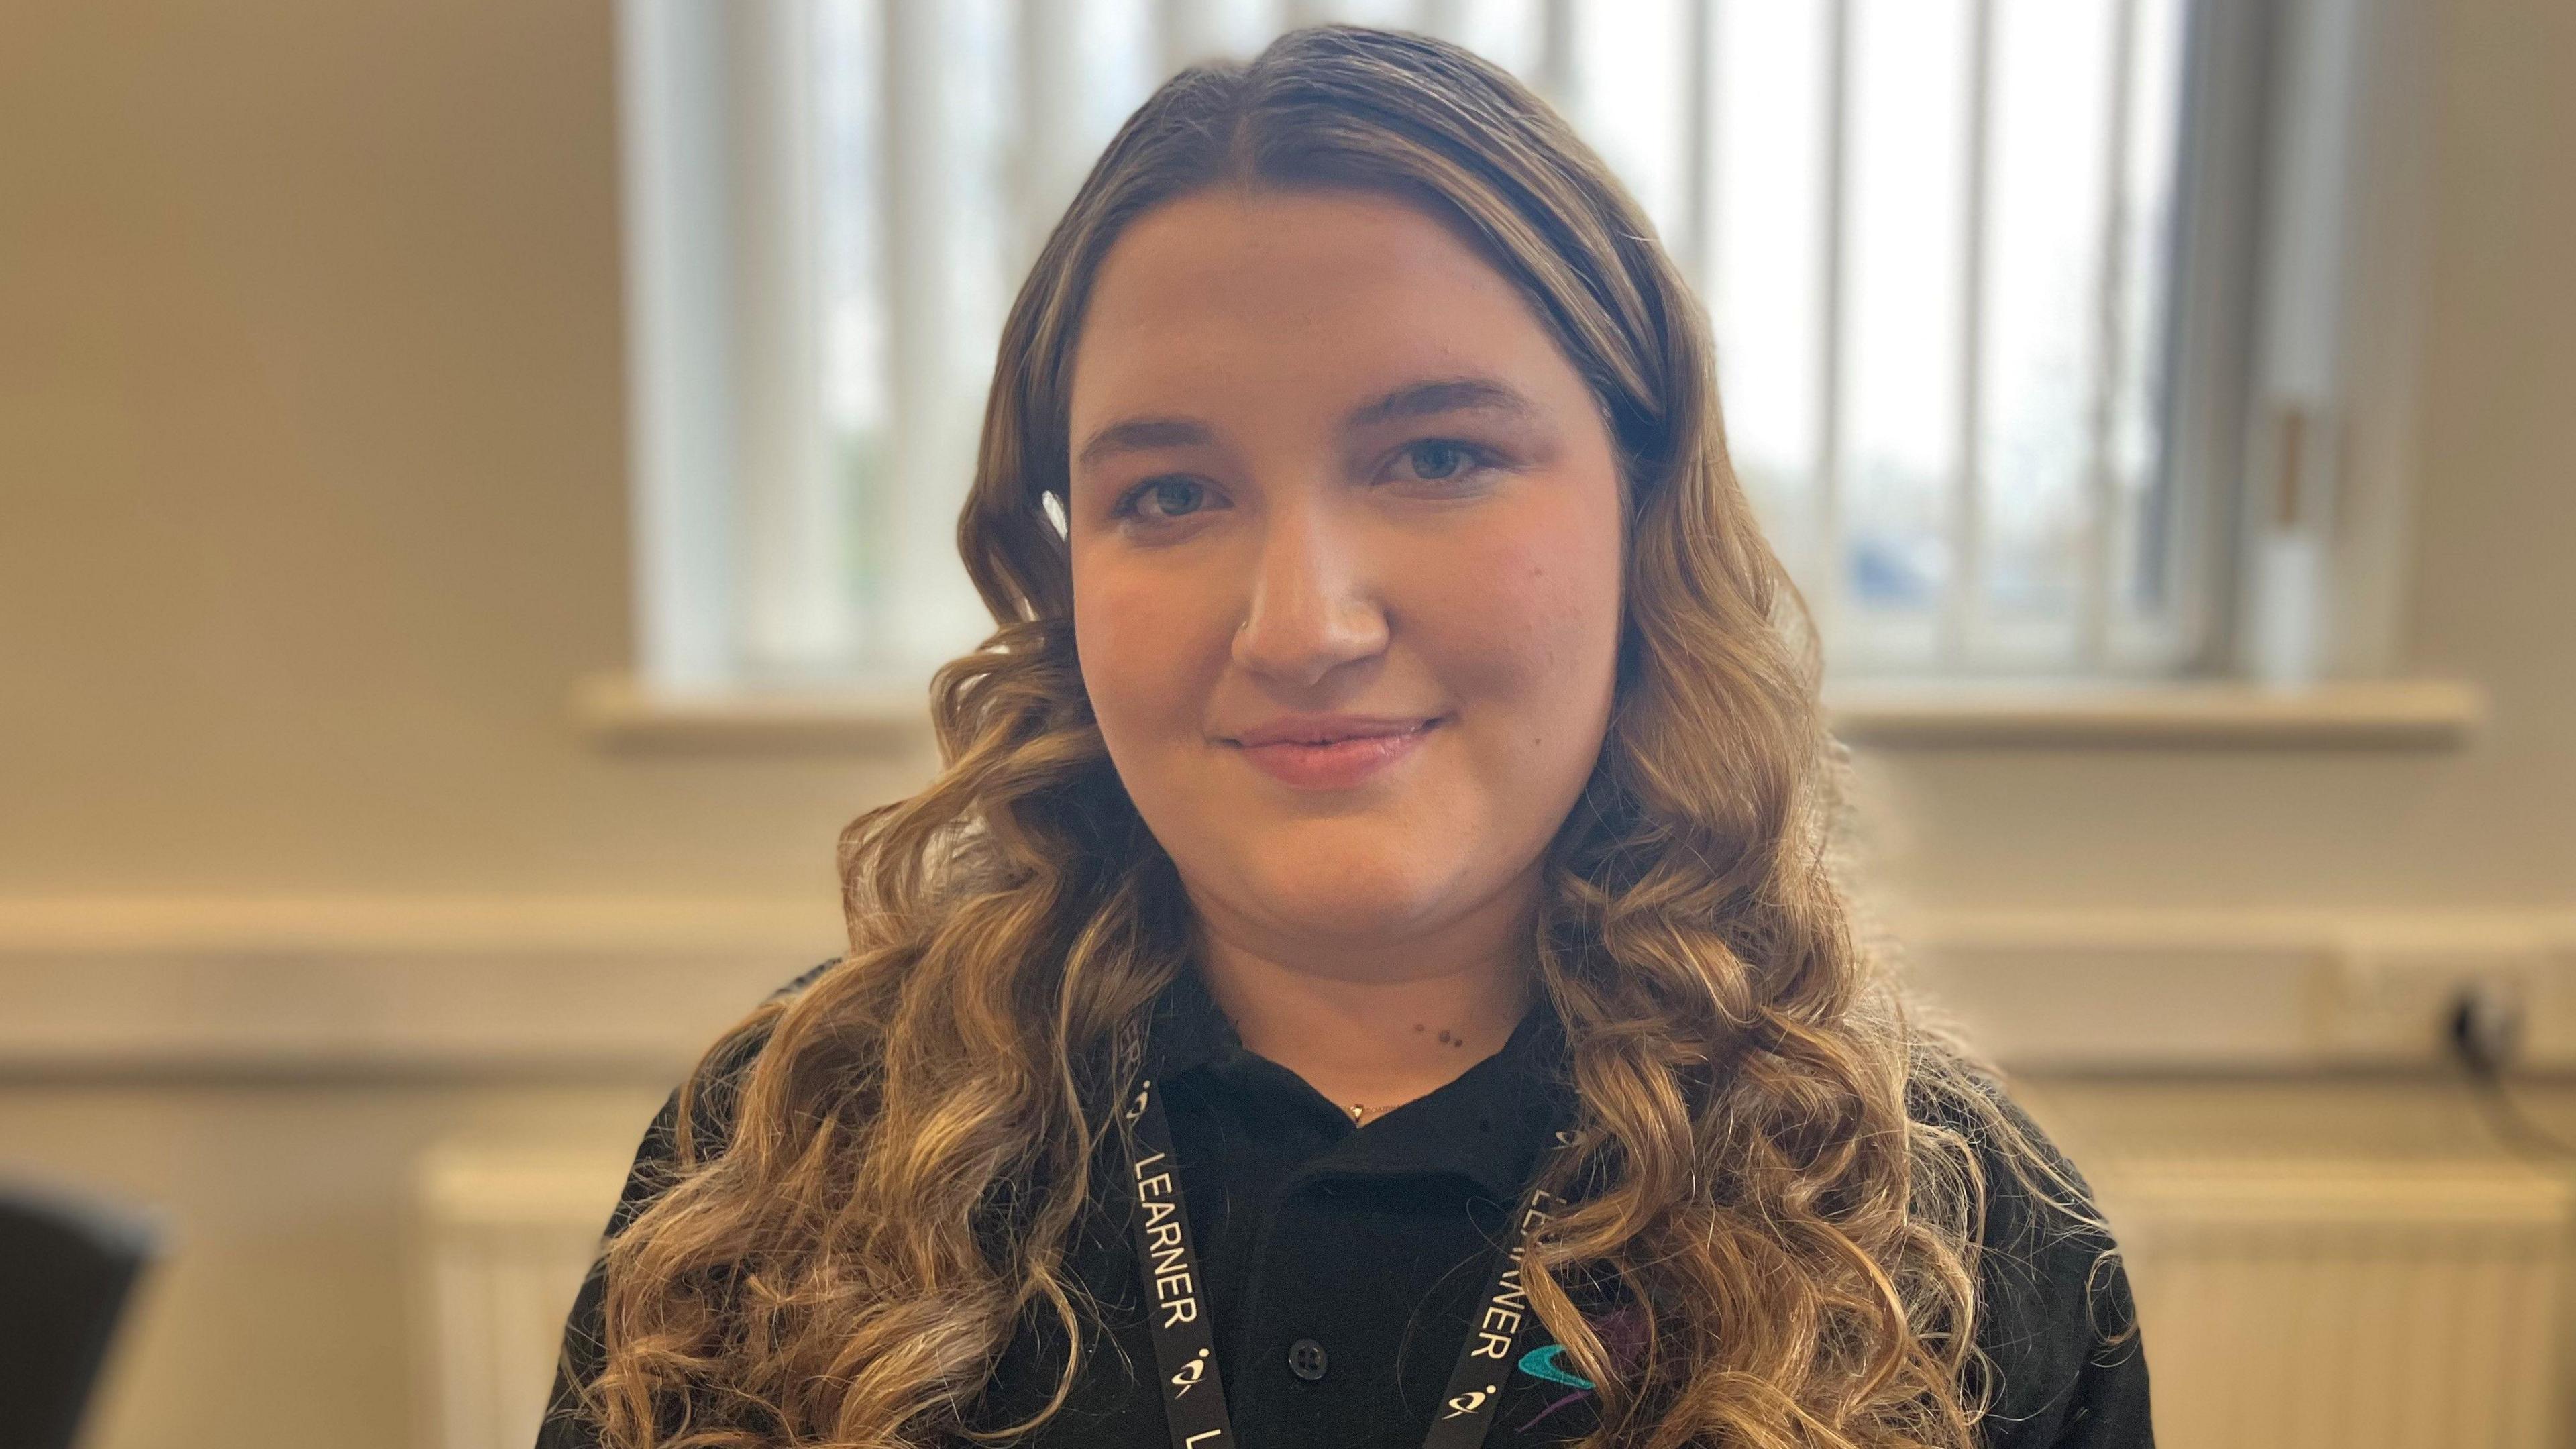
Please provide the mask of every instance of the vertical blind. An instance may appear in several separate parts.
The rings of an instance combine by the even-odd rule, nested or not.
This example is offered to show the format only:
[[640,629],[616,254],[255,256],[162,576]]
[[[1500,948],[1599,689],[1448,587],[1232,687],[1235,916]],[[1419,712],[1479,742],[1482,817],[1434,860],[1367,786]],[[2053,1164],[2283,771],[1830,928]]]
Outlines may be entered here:
[[968,647],[989,625],[956,560],[953,534],[1003,312],[1045,233],[1120,120],[1175,68],[1210,55],[1248,56],[1283,27],[1335,19],[1422,29],[1462,42],[1524,78],[1564,111],[1630,188],[1712,312],[1729,436],[1740,473],[1824,629],[1829,667],[1848,674],[2160,673],[2189,668],[2205,645],[2218,581],[2208,537],[2225,513],[2212,472],[2176,465],[2172,408],[2191,0],[1391,0],[1331,5],[1253,0],[751,0],[696,21],[714,60],[666,53],[641,63],[700,70],[728,116],[720,192],[737,217],[727,248],[734,407],[725,498],[664,503],[725,557],[698,568],[731,617],[702,652],[738,681],[902,675]]

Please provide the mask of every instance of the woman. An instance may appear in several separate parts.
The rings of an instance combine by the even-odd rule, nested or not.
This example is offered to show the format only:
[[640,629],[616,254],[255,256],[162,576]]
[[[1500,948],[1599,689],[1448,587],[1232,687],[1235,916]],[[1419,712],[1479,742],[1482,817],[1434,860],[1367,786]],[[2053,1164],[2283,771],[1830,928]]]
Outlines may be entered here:
[[652,1128],[570,1332],[549,1445],[1222,1445],[2148,1444],[2145,1379],[2117,1263],[2072,1174],[1986,1076],[1910,1022],[1853,931],[1827,852],[1838,792],[1795,601],[1726,461],[1704,317],[1631,200],[1543,102],[1474,55],[1413,34],[1334,26],[1288,33],[1250,63],[1182,73],[1129,119],[1051,237],[1007,321],[960,549],[1000,629],[933,686],[944,770],[923,793],[861,816],[842,840],[850,951],[783,990],[716,1046]]

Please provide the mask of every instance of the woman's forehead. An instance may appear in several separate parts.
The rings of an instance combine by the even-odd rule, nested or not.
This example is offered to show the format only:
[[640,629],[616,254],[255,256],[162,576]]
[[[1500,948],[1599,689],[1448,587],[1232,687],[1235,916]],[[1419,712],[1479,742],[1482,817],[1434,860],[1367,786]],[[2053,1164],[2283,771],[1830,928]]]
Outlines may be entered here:
[[1480,375],[1496,380],[1541,409],[1562,405],[1573,371],[1514,285],[1434,218],[1400,200],[1367,192],[1224,192],[1185,197],[1138,218],[1104,258],[1074,351],[1070,412],[1076,437],[1139,408],[1276,406],[1293,398],[1340,417],[1395,388],[1436,378]]

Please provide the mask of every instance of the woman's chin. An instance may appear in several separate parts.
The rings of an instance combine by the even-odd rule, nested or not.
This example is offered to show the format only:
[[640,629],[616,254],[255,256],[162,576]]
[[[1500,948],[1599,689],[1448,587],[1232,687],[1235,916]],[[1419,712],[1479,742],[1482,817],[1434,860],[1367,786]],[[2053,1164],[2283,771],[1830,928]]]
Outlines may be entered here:
[[1277,929],[1318,940],[1347,940],[1357,944],[1379,945],[1404,938],[1431,924],[1446,896],[1429,882],[1416,881],[1400,870],[1361,873],[1337,871],[1261,883],[1255,909]]

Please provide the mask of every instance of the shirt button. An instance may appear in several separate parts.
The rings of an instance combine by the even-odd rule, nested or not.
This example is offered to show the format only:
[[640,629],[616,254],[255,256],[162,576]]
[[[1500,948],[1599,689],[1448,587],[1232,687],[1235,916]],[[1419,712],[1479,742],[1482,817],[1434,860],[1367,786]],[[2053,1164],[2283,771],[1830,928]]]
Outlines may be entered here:
[[1290,1370],[1301,1380],[1312,1382],[1322,1379],[1326,1373],[1328,1360],[1323,1345],[1310,1338],[1301,1338],[1290,1346],[1287,1357]]

